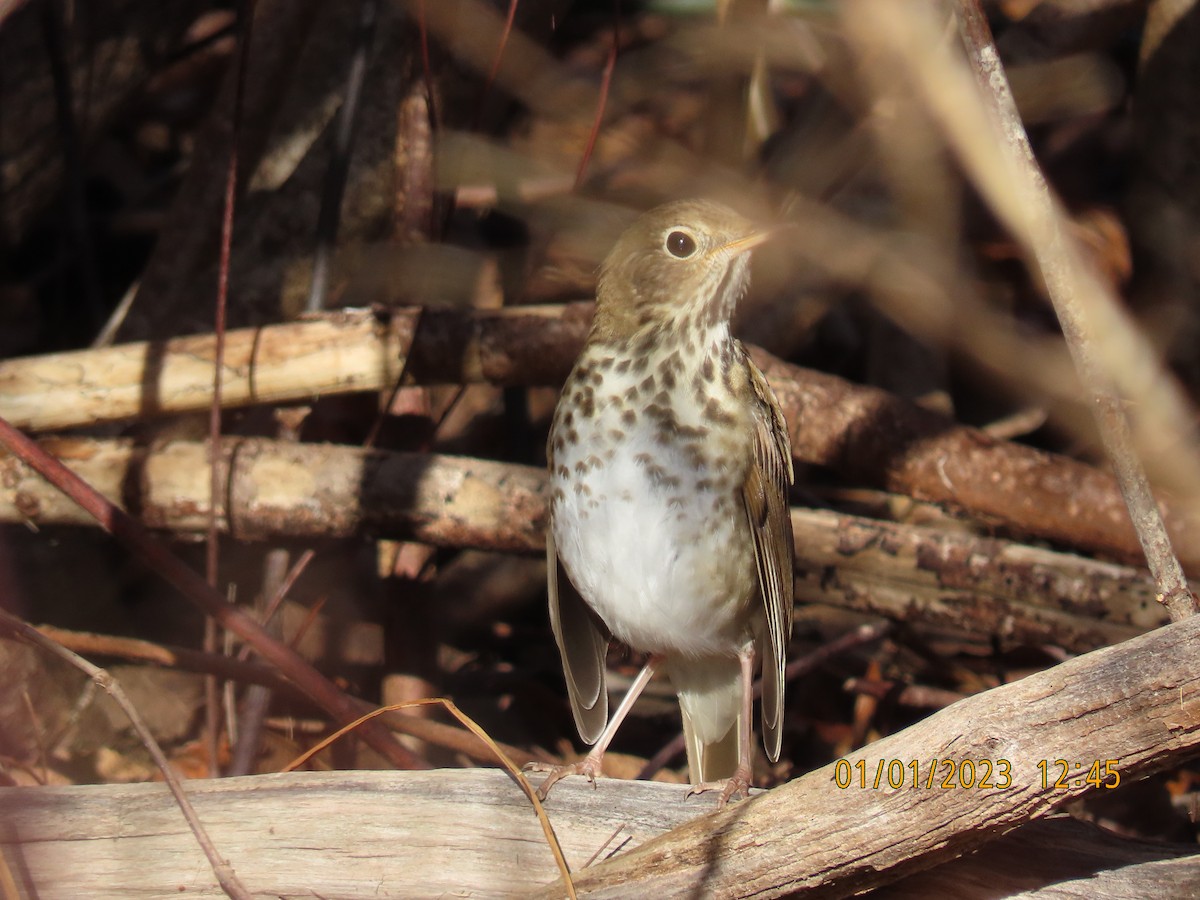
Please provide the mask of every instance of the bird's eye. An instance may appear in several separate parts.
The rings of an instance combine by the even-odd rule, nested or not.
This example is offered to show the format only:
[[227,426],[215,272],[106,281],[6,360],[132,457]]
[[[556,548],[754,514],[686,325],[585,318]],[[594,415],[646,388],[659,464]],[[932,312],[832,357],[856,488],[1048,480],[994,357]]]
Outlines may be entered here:
[[684,259],[694,254],[697,248],[696,241],[684,231],[676,230],[669,233],[664,244],[669,253],[677,258]]

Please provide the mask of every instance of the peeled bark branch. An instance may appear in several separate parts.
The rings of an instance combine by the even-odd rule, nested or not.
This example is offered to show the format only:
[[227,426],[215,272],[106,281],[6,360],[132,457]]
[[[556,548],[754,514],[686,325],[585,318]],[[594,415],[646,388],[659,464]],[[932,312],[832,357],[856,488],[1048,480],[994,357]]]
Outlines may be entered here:
[[[1125,640],[1163,621],[1150,580],[1139,570],[999,540],[812,510],[794,509],[799,597],[948,630],[1018,643],[1052,643],[1077,652]],[[426,454],[391,453],[328,445],[302,445],[258,439],[225,439],[222,450],[223,506],[217,518],[222,529],[238,537],[263,540],[348,538],[368,532],[448,546],[540,554],[544,546],[546,477],[541,469],[482,460]],[[208,520],[207,446],[201,443],[173,442],[145,452],[127,441],[59,440],[49,446],[91,485],[137,512],[144,523],[180,534],[202,534]],[[14,458],[0,458],[0,521],[91,526],[91,518]]]
[[[486,381],[497,384],[553,384],[565,378],[590,322],[590,303],[565,307],[532,307],[472,313],[436,310],[402,309],[383,317],[366,310],[351,310],[293,323],[229,331],[226,336],[222,404],[226,408],[312,399],[318,396],[388,389],[403,372],[420,384],[456,384]],[[172,414],[209,410],[216,339],[210,334],[135,344],[0,361],[0,416],[21,429],[43,431]]]
[[[920,408],[892,394],[782,362],[759,350],[753,355],[772,383],[791,428],[793,452],[798,461],[832,467],[848,479],[958,508],[1002,523],[1012,530],[1058,543],[1138,559],[1141,550],[1113,477],[1079,462],[991,437]],[[590,303],[471,313],[445,310],[400,310],[387,322],[359,310],[309,322],[232,332],[228,335],[225,401],[228,406],[307,399],[332,393],[379,390],[390,386],[400,373],[420,384],[554,385],[564,379],[585,336],[590,318]],[[0,415],[25,428],[62,428],[151,414],[208,409],[213,338],[204,336],[0,362]],[[1200,571],[1200,524],[1163,503],[1164,515],[1181,560],[1192,571]]]
[[[428,454],[391,453],[339,446],[228,438],[222,442],[220,465],[224,487],[217,523],[224,532],[243,539],[346,538],[374,530],[438,545],[529,552],[543,546],[545,476],[538,468]],[[102,494],[121,502],[147,525],[186,534],[202,535],[208,523],[207,443],[173,442],[144,452],[128,441],[52,441],[49,448]],[[0,520],[48,524],[91,525],[91,517],[12,457],[0,457]]]

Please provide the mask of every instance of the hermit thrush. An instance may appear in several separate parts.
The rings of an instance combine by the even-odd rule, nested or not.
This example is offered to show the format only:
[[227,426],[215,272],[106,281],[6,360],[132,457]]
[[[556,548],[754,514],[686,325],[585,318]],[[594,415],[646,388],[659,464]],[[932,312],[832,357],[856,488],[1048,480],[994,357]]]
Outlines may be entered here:
[[[578,731],[593,748],[584,761],[552,770],[538,791],[542,796],[565,774],[599,775],[604,752],[632,704],[658,667],[664,668],[679,696],[694,792],[721,788],[721,804],[749,792],[754,665],[763,660],[762,729],[768,757],[777,760],[781,741],[785,658],[793,609],[793,549],[787,495],[793,472],[786,422],[764,377],[730,333],[730,316],[749,283],[748,252],[769,235],[732,210],[713,202],[669,202],[643,215],[624,233],[602,266],[593,327],[557,404],[547,445],[551,482],[548,577],[550,615]],[[609,721],[605,661],[610,636],[651,657]]]

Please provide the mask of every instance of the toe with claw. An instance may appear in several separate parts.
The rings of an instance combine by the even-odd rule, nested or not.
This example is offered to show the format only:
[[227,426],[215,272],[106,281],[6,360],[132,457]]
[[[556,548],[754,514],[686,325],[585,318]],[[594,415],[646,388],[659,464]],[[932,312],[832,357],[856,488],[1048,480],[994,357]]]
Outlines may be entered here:
[[691,786],[686,796],[717,790],[721,791],[717,809],[724,808],[731,799],[746,799],[749,795],[751,773],[747,767],[739,766],[732,776],[728,780],[704,782]]
[[584,775],[594,788],[596,777],[601,774],[601,760],[589,755],[582,760],[574,763],[562,765],[554,765],[538,762],[531,762],[524,767],[524,771],[547,773],[547,776],[536,790],[539,800],[545,800],[551,788],[562,778],[572,775]]

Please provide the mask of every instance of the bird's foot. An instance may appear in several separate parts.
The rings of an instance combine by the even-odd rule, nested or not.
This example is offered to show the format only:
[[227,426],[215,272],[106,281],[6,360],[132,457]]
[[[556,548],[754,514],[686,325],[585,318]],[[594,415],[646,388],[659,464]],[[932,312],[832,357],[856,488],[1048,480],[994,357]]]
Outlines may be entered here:
[[582,760],[574,763],[562,765],[556,765],[540,762],[530,762],[523,769],[528,772],[540,772],[549,773],[536,790],[539,800],[545,800],[551,788],[562,778],[572,775],[585,775],[594,788],[596,776],[601,775],[602,755],[596,756],[589,754]]
[[748,766],[739,765],[732,776],[728,780],[704,782],[692,785],[686,796],[689,797],[693,795],[715,790],[721,791],[717,809],[724,808],[730,800],[735,798],[742,799],[748,798],[750,787],[751,772]]

